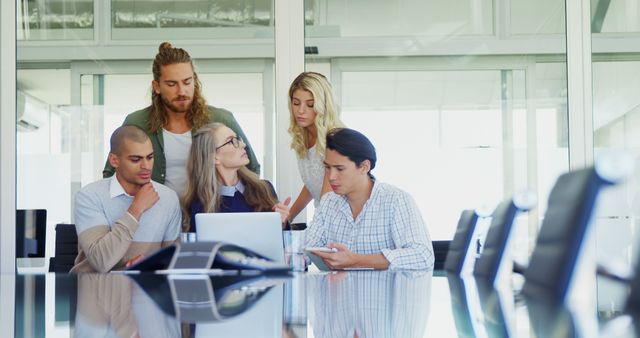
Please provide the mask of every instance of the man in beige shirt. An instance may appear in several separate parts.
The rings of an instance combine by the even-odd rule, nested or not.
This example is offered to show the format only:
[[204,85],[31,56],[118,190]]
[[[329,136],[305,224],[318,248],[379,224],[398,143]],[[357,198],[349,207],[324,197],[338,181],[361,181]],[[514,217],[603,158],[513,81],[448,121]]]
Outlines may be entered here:
[[111,148],[108,159],[116,174],[111,177],[87,185],[78,192],[75,199],[75,219],[79,242],[78,255],[71,272],[106,272],[124,267],[127,261],[140,256],[145,256],[162,247],[168,246],[178,240],[181,223],[181,213],[176,192],[150,179],[154,160],[151,142],[145,131],[136,126],[121,126],[112,134],[110,142]]

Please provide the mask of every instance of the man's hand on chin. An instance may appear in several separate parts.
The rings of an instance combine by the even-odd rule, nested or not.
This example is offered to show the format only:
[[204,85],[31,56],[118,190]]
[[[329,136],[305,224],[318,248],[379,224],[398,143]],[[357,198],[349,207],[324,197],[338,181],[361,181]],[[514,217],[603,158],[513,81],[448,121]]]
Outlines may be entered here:
[[128,210],[131,215],[139,221],[141,216],[144,212],[152,207],[159,200],[159,196],[157,192],[150,181],[142,186],[136,194],[133,201]]

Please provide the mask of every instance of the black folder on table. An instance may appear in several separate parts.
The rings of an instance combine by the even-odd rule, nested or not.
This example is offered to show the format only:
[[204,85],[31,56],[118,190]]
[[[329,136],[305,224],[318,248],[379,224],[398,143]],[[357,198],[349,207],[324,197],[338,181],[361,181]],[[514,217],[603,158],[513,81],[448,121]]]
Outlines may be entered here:
[[130,271],[152,272],[165,270],[169,273],[185,273],[208,272],[212,270],[254,270],[266,273],[285,273],[291,271],[291,266],[274,262],[250,250],[235,245],[222,242],[195,242],[189,243],[174,244],[159,250],[135,264],[126,269]]

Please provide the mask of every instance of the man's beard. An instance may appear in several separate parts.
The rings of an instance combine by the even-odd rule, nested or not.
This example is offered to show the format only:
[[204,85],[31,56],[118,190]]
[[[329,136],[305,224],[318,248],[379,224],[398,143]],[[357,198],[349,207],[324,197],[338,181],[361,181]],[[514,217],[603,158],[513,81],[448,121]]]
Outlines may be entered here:
[[163,97],[161,95],[161,98],[166,108],[167,108],[174,112],[179,113],[186,113],[190,110],[192,106],[193,100],[187,105],[183,108],[178,107],[171,102],[167,100]]

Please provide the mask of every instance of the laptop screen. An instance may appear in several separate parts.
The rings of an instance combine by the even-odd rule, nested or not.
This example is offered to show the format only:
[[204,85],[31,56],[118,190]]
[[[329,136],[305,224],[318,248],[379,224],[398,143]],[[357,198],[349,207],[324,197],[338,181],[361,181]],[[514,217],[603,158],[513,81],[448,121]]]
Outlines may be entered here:
[[251,212],[247,213],[204,213],[196,214],[197,232],[197,241],[220,241],[232,244],[248,249],[274,261],[274,262],[284,264],[284,246],[280,214],[276,212]]

